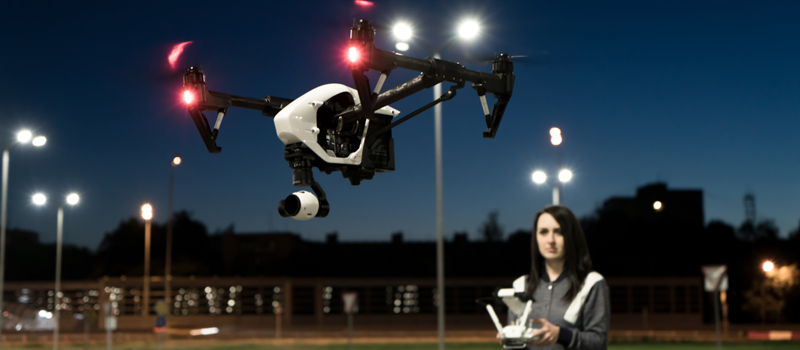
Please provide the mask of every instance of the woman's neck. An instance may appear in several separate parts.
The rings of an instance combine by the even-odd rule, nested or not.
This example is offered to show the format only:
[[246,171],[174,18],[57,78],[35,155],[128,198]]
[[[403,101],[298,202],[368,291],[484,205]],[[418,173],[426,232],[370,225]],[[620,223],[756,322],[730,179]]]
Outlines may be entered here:
[[546,259],[545,262],[545,268],[551,282],[555,281],[559,277],[563,271],[564,265],[564,259]]

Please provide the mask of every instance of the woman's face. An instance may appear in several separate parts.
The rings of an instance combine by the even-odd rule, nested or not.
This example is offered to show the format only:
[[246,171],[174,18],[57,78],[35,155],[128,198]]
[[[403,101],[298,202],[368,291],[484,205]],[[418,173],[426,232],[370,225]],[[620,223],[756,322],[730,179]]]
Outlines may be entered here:
[[560,226],[553,216],[548,213],[543,213],[538,219],[536,227],[537,232],[534,233],[536,237],[540,253],[545,260],[563,261],[565,256],[564,247],[564,240]]

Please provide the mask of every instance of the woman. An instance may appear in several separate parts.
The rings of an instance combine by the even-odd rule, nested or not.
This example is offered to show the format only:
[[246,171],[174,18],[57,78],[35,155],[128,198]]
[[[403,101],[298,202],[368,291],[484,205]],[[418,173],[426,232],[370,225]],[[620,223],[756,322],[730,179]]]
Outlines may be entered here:
[[547,349],[606,349],[610,319],[610,306],[608,286],[600,274],[593,272],[590,256],[584,233],[579,222],[570,210],[562,206],[547,206],[536,215],[532,237],[532,266],[530,275],[521,277],[515,285],[521,287],[523,280],[526,294],[532,298],[533,302],[527,324],[540,324],[541,328],[535,332],[534,336],[543,335],[538,341],[528,343],[528,347],[543,347]]

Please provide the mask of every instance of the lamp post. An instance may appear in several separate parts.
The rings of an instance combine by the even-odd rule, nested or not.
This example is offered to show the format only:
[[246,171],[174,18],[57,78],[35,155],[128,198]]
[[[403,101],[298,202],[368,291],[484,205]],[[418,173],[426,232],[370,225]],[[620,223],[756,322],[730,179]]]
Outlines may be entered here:
[[[558,182],[554,182],[552,185],[553,195],[552,194],[553,201],[553,205],[561,205],[561,200],[559,188],[561,183],[566,183],[572,180],[573,175],[571,171],[567,169],[561,169],[558,174]],[[537,170],[532,173],[532,180],[535,184],[539,185],[543,184],[547,182],[547,176],[545,172],[540,170]]]
[[174,169],[183,162],[179,156],[175,156],[171,162],[169,181],[168,215],[167,232],[165,267],[165,291],[166,315],[170,315],[170,310],[172,305],[171,298],[171,264],[172,256],[171,252],[172,248],[173,214],[173,204],[174,182]]
[[770,273],[774,270],[774,262],[767,260],[762,265],[762,269],[765,273],[765,278],[761,285],[761,297],[762,301],[761,306],[761,316],[762,324],[766,322],[766,298],[765,300],[767,278],[768,278]]
[[149,272],[150,264],[150,252],[151,220],[153,216],[151,204],[144,204],[141,208],[142,217],[145,221],[145,245],[144,268],[143,302],[142,312],[142,316],[147,316],[149,309],[149,296],[150,288],[149,284],[150,280]]
[[[54,350],[58,350],[58,341],[60,325],[60,314],[62,293],[61,290],[61,278],[63,234],[63,211],[65,205],[76,205],[80,199],[79,194],[72,193],[66,196],[66,204],[59,206],[57,213],[57,233],[56,256],[55,288],[54,293],[54,322],[53,345]],[[32,198],[33,203],[39,206],[46,204],[47,200],[46,196],[41,193],[37,193]]]
[[[437,272],[437,317],[439,350],[444,350],[445,318],[444,253],[443,226],[443,200],[442,149],[442,107],[440,102],[434,106],[435,155],[436,187],[436,250]],[[408,41],[412,39],[413,33],[411,26],[405,23],[397,23],[392,30],[397,40],[401,40],[395,45],[398,50],[405,51],[409,49]],[[474,20],[465,20],[457,27],[458,37],[465,40],[473,40],[481,31],[478,22]],[[433,55],[436,60],[441,59],[440,52],[453,41],[449,40],[435,49]],[[441,83],[434,85],[433,96],[434,101],[441,97]]]
[[[551,143],[555,148],[556,152],[557,164],[557,169],[561,169],[561,162],[560,147],[558,147],[563,141],[561,134],[561,130],[556,127],[552,127],[549,132],[551,137]],[[553,187],[553,205],[560,205],[562,201],[561,189],[559,184],[555,183]],[[567,182],[571,177],[571,172],[564,175],[567,180],[561,182]],[[563,170],[561,170],[558,175],[561,181]]]
[[37,147],[43,146],[46,142],[46,138],[42,136],[33,137],[32,133],[26,129],[16,134],[16,140],[4,148],[2,158],[2,184],[0,204],[0,343],[2,343],[3,313],[3,309],[2,305],[4,293],[4,269],[6,233],[7,197],[9,159],[9,150],[18,144],[24,144],[30,142]]

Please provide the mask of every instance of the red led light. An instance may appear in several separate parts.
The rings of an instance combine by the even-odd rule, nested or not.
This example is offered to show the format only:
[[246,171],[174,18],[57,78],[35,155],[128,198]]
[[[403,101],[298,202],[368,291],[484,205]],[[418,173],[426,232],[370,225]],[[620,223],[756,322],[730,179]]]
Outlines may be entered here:
[[355,0],[355,4],[364,7],[371,7],[373,4],[373,2],[364,0]]
[[350,47],[348,51],[348,58],[351,63],[356,63],[360,58],[360,54],[359,50],[355,47]]
[[189,90],[185,90],[183,93],[183,99],[186,104],[190,104],[194,102],[195,98],[194,94]]

